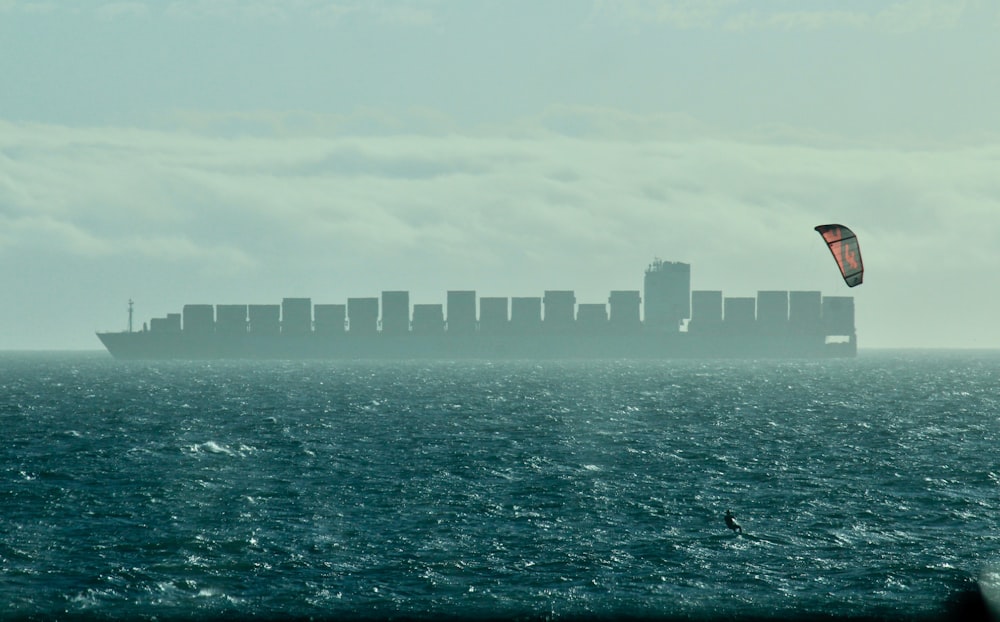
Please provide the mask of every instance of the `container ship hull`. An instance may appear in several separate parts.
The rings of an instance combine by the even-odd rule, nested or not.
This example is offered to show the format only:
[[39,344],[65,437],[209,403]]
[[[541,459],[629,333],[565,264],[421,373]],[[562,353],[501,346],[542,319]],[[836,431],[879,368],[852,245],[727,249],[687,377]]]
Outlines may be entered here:
[[117,359],[129,360],[152,359],[371,359],[379,360],[412,359],[660,359],[683,358],[820,358],[853,357],[857,353],[856,340],[829,344],[820,336],[775,339],[761,336],[721,337],[685,333],[587,336],[552,335],[522,336],[473,336],[437,337],[412,335],[353,337],[347,335],[328,337],[313,335],[285,336],[156,334],[151,332],[107,332],[97,334],[106,349]]

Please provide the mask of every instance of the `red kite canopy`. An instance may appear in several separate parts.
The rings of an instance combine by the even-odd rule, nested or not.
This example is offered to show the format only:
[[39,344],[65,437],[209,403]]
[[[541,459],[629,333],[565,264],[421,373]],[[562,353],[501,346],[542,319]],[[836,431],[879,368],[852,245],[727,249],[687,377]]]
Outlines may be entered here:
[[827,244],[834,258],[847,285],[853,287],[862,284],[864,269],[857,237],[848,227],[838,224],[828,224],[815,227],[816,231],[820,233]]

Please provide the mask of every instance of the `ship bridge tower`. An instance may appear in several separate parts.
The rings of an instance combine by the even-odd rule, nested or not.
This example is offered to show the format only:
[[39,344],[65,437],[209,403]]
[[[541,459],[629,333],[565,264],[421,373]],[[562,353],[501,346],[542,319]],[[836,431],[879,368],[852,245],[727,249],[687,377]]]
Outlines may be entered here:
[[664,331],[677,332],[683,320],[690,319],[691,309],[690,264],[678,262],[668,262],[656,258],[645,271],[643,300],[644,308],[644,325],[648,328]]

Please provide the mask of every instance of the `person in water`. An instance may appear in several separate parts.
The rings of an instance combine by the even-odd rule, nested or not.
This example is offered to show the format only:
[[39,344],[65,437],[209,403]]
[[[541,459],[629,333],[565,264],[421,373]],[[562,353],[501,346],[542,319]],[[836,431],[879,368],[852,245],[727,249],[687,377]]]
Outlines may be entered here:
[[725,515],[725,520],[727,527],[738,533],[742,533],[742,527],[735,521],[735,515],[731,511],[727,509]]

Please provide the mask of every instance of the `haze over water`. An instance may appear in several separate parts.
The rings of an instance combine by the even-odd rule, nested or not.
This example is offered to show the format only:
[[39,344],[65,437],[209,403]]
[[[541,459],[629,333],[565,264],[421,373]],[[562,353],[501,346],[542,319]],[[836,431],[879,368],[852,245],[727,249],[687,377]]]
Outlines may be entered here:
[[[938,614],[951,597],[979,580],[996,584],[1000,473],[996,465],[1000,355],[994,352],[866,352],[854,361],[483,362],[153,362],[124,364],[96,354],[0,354],[0,419],[5,441],[0,449],[0,618],[81,614],[135,619],[237,616],[594,616],[859,615],[897,618]],[[745,530],[743,538],[728,532],[721,517],[725,509],[733,509]]]

